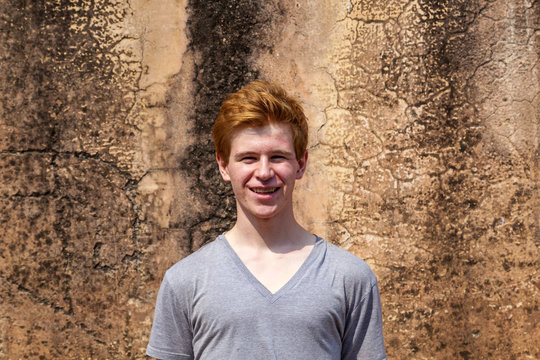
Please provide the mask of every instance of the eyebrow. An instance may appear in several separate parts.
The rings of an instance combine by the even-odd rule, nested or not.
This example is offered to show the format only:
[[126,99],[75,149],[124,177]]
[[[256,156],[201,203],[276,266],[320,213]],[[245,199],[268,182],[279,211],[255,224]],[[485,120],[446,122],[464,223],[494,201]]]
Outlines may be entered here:
[[278,155],[289,156],[293,156],[295,155],[294,152],[285,151],[281,150],[278,150],[271,152],[271,155]]

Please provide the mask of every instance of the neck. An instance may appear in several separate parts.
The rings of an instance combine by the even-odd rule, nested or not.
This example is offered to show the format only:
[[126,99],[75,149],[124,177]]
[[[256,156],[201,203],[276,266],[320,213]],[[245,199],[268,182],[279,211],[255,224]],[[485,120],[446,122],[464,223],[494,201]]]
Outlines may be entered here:
[[243,247],[248,247],[262,249],[269,249],[274,252],[286,252],[299,249],[307,245],[313,244],[315,237],[298,224],[294,217],[292,210],[270,219],[262,219],[247,215],[239,209],[236,224],[227,234],[227,238],[232,244]]

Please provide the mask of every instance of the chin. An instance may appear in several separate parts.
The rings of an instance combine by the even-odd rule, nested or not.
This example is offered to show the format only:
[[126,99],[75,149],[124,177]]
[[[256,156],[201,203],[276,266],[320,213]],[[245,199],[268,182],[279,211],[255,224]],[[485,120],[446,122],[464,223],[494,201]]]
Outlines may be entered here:
[[265,220],[270,220],[279,216],[282,211],[281,210],[283,209],[278,209],[274,208],[272,209],[256,209],[253,211],[249,211],[250,215],[258,219]]
[[263,213],[252,213],[251,215],[256,218],[262,220],[270,220],[276,217],[277,217],[278,214],[271,212],[272,213],[265,212]]

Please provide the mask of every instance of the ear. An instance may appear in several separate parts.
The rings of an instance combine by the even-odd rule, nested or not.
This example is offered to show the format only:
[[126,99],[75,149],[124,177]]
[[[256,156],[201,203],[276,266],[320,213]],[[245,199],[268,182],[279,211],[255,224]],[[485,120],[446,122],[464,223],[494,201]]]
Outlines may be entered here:
[[228,171],[228,164],[224,160],[219,154],[216,154],[216,159],[218,163],[220,173],[224,181],[228,182],[229,180],[230,182],[230,177]]
[[299,159],[297,160],[299,165],[299,167],[296,174],[296,179],[301,179],[306,169],[307,164],[308,154],[307,149],[303,156]]

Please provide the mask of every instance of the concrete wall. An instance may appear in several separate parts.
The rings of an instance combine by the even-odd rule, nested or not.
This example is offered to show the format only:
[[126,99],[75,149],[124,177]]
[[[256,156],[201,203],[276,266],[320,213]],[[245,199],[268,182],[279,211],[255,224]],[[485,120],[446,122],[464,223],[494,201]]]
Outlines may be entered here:
[[261,77],[279,82],[303,101],[311,122],[309,171],[298,187],[296,205],[299,220],[309,229],[365,259],[378,275],[382,294],[385,338],[390,359],[535,359],[540,357],[539,184],[539,1],[375,1],[331,0],[309,1],[61,0],[44,2],[3,0],[0,8],[0,358],[142,358],[151,324],[155,298],[164,270],[229,227],[234,220],[234,202],[230,188],[219,179],[209,132],[223,97],[253,79]]

